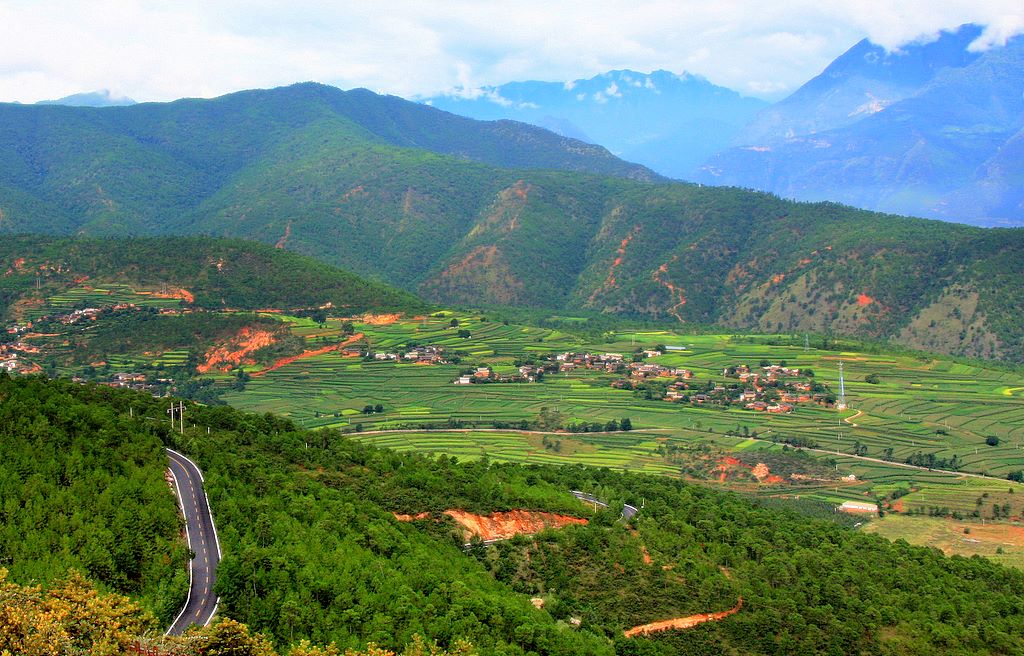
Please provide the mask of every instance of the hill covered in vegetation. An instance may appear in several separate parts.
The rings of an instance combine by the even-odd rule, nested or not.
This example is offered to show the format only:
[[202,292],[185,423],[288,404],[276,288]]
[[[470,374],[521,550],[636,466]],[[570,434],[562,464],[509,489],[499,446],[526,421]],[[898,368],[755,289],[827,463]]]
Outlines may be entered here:
[[[749,191],[663,182],[599,149],[514,122],[477,122],[397,99],[310,84],[266,91],[245,92],[220,98],[114,108],[0,106],[0,230],[100,234],[204,234],[248,238],[292,250],[380,279],[438,302],[572,309],[759,330],[852,333],[945,353],[1024,360],[1024,322],[1020,315],[1024,231],[980,229],[861,211],[829,203],[803,204]],[[235,303],[219,289],[211,291],[209,302]],[[319,287],[304,284],[294,288],[302,299]],[[245,296],[243,284],[230,293]]]
[[[153,463],[157,442],[186,450],[202,467],[224,554],[217,582],[222,614],[266,635],[280,648],[303,640],[359,649],[371,642],[396,650],[421,638],[455,650],[466,639],[482,654],[711,654],[866,653],[883,654],[1014,653],[1024,648],[1024,608],[1018,594],[1023,574],[979,558],[945,558],[940,552],[897,543],[678,481],[583,467],[524,466],[399,454],[354,443],[335,431],[306,432],[273,415],[250,415],[228,408],[188,407],[196,426],[179,435],[157,420],[167,401],[132,392],[0,376],[0,391],[6,399],[43,399],[18,403],[17,422],[5,415],[4,430],[22,450],[40,442],[38,428],[53,408],[65,408],[59,422],[119,433],[119,444],[144,444],[143,461]],[[574,513],[590,522],[463,552],[463,536],[442,508],[485,514],[514,508]],[[633,625],[704,613],[723,613],[722,619],[683,630],[626,638]],[[60,524],[24,525],[18,560],[27,563],[53,559],[38,536],[60,530]],[[74,486],[75,451],[50,449],[41,466],[70,473],[57,487]],[[590,490],[610,502],[610,508],[595,513],[570,495],[572,489]],[[640,503],[644,506],[629,522],[619,519],[622,502]],[[126,540],[124,524],[110,523],[114,547]],[[158,468],[140,477],[156,488],[163,485]],[[420,515],[416,522],[399,521],[393,513]],[[114,470],[108,486],[121,485],[122,475]],[[26,584],[25,574],[10,573],[12,583]],[[169,488],[160,504],[172,503]],[[147,624],[130,612],[130,622]]]
[[253,242],[198,237],[117,239],[113,238],[62,238],[35,236],[7,236],[0,245],[0,314],[19,314],[59,292],[74,288],[99,288],[110,283],[135,286],[158,298],[179,299],[183,305],[206,309],[315,308],[324,306],[350,312],[373,310],[418,310],[425,306],[412,295],[309,258]]

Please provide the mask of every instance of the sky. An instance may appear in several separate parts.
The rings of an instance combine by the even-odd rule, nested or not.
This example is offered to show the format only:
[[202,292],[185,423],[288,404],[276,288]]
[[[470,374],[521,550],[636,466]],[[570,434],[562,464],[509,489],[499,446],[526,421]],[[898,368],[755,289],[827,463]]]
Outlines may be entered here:
[[975,47],[984,49],[1024,31],[1024,3],[1020,0],[638,0],[480,0],[272,1],[266,0],[0,0],[0,101],[32,102],[102,89],[140,101],[165,101],[183,97],[211,97],[243,89],[272,87],[313,80],[347,89],[357,87],[413,98],[519,80],[570,81],[617,69],[687,71],[748,95],[777,100],[820,72],[831,61],[864,37],[893,50],[911,41],[932,39],[940,31],[971,21],[988,27]]

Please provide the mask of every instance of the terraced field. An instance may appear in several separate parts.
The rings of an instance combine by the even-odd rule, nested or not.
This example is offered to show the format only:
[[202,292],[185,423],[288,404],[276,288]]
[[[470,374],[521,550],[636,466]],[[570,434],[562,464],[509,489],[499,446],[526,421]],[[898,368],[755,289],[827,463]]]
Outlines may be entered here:
[[68,290],[62,293],[47,297],[45,303],[27,308],[23,313],[24,319],[35,320],[41,316],[86,307],[106,307],[119,304],[133,304],[141,307],[174,308],[181,306],[178,298],[163,298],[149,290],[138,290],[128,285],[120,284],[106,284],[97,286],[83,285]]
[[[406,344],[438,344],[463,357],[460,365],[419,365],[361,360],[330,354],[307,359],[252,380],[243,392],[226,392],[224,400],[243,409],[284,413],[308,427],[372,430],[407,429],[401,433],[363,433],[358,438],[397,449],[526,462],[574,462],[668,475],[684,475],[678,466],[655,451],[659,446],[709,443],[735,452],[781,451],[784,445],[725,435],[745,430],[762,438],[808,438],[822,449],[852,454],[828,457],[842,474],[855,474],[856,482],[807,482],[786,490],[764,485],[746,491],[768,495],[788,494],[834,502],[871,499],[900,490],[899,510],[929,512],[939,507],[968,516],[980,508],[980,517],[990,517],[992,503],[1021,487],[1008,481],[977,479],[853,458],[852,453],[900,461],[920,452],[942,459],[958,458],[960,469],[999,477],[1024,468],[1024,376],[930,357],[829,351],[759,343],[757,338],[720,335],[681,335],[665,331],[611,334],[601,344],[588,344],[560,331],[490,322],[468,315],[446,314],[386,324],[355,323],[370,348],[379,351],[398,350]],[[542,383],[452,385],[453,381],[466,366],[508,367],[514,359],[565,350],[626,353],[660,343],[670,348],[653,362],[693,370],[696,380],[726,382],[722,369],[740,364],[755,366],[762,360],[815,370],[816,379],[837,389],[839,362],[844,363],[849,410],[844,411],[803,403],[791,415],[769,415],[736,408],[726,410],[645,400],[631,392],[610,387],[613,375],[587,370],[547,376]],[[636,430],[629,434],[556,434],[560,451],[544,446],[540,435],[506,431],[422,431],[419,426],[464,422],[475,425],[536,419],[542,408],[560,411],[565,421],[605,422],[629,416]],[[310,341],[335,335],[340,326],[330,321],[322,328],[310,323],[298,327]],[[1020,507],[1011,498],[1011,515],[1024,517],[1024,495]],[[363,415],[363,407],[380,403],[385,412]],[[985,443],[991,436],[1001,440],[997,447]],[[878,377],[876,385],[864,381],[871,373]],[[471,332],[468,338],[457,337],[460,329]]]

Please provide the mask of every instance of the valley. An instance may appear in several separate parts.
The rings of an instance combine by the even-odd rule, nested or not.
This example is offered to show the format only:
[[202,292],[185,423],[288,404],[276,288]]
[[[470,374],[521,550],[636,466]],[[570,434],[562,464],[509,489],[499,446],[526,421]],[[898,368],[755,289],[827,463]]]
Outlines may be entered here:
[[[465,460],[554,465],[583,465],[671,477],[818,511],[851,502],[882,511],[908,539],[916,538],[912,522],[924,516],[977,524],[983,521],[1016,525],[1024,514],[1024,454],[1020,443],[1024,429],[1024,380],[1018,370],[812,335],[688,334],[668,330],[628,329],[580,332],[587,318],[555,317],[560,328],[542,328],[509,320],[500,312],[432,311],[418,315],[371,313],[349,316],[298,316],[267,307],[254,311],[185,309],[181,298],[156,298],[152,292],[113,285],[87,293],[78,288],[48,298],[20,319],[67,311],[41,333],[26,333],[5,345],[5,366],[155,393],[172,392],[257,413],[275,413],[306,429],[327,431],[400,452],[443,454]],[[840,362],[844,367],[847,409],[836,407]],[[129,340],[104,337],[113,326],[133,326]],[[167,327],[186,320],[185,334],[176,340]],[[955,550],[967,554],[986,551],[961,540]],[[82,315],[66,309],[77,303],[92,308]]]
[[1012,4],[960,2],[959,8],[838,3],[599,3],[593,6],[304,3],[129,3],[97,12],[51,0],[0,7],[9,35],[0,46],[0,243],[0,656],[968,656],[1024,654],[1024,113],[1024,19]]

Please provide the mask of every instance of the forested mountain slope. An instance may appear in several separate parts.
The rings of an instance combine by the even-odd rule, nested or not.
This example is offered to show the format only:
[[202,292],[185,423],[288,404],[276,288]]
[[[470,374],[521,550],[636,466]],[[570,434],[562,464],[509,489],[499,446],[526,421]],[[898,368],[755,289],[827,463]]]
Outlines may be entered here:
[[182,224],[185,217],[239,174],[271,166],[299,143],[318,144],[332,138],[345,147],[383,145],[432,149],[458,158],[505,166],[533,166],[591,171],[647,179],[655,177],[650,171],[615,158],[602,148],[568,139],[528,125],[509,122],[481,123],[393,97],[379,96],[365,90],[342,91],[332,87],[308,83],[278,89],[241,92],[213,99],[99,108],[0,104],[0,229],[130,235],[162,233]]
[[[599,149],[516,124],[475,122],[401,100],[310,85],[236,94],[218,99],[104,109],[0,106],[0,229],[11,232],[208,234],[259,240],[381,279],[439,302],[581,309],[764,330],[835,331],[897,340],[912,346],[983,357],[1024,358],[1024,320],[1020,315],[1023,230],[992,231],[866,212],[831,204],[801,204],[742,190],[629,179],[647,174]],[[316,285],[296,285],[304,299]],[[617,173],[610,176],[551,168]],[[485,162],[535,167],[501,168]]]
[[112,238],[63,238],[43,236],[9,236],[0,242],[0,317],[17,302],[26,307],[71,287],[112,283],[135,285],[175,298],[192,306],[210,309],[313,308],[328,305],[353,312],[372,310],[421,310],[425,305],[412,295],[383,284],[369,281],[311,258],[253,242],[195,237],[118,239]]
[[[202,468],[224,555],[216,582],[223,614],[271,636],[280,647],[304,639],[358,649],[371,641],[398,649],[419,635],[448,648],[468,638],[482,654],[755,654],[826,653],[905,654],[1016,653],[1024,649],[1024,606],[1018,594],[1024,575],[980,558],[964,559],[863,534],[837,525],[830,507],[817,519],[755,504],[736,496],[673,480],[583,467],[524,466],[399,454],[358,444],[333,431],[307,432],[274,415],[248,415],[226,407],[189,406],[186,411],[195,425],[180,435],[158,420],[167,401],[134,392],[0,376],[0,394],[6,399],[42,399],[16,404],[20,411],[0,413],[0,427],[17,455],[46,442],[46,425],[117,432],[103,438],[124,448],[138,442],[140,462],[152,463],[156,441],[186,451]],[[480,514],[513,509],[559,510],[587,518],[589,522],[464,552],[461,533],[442,511],[451,507]],[[51,485],[68,488],[81,476],[75,450],[47,448],[43,466],[15,458],[9,485],[42,485],[37,469],[67,473]],[[739,612],[688,630],[627,639],[624,630],[643,622],[737,608]],[[43,525],[22,522],[19,550],[62,528],[59,511]],[[93,522],[109,525],[110,540],[91,548],[97,555],[121,553],[127,531],[102,513]],[[612,505],[596,513],[569,494],[572,489],[592,490]],[[644,506],[629,522],[619,519],[622,502]],[[165,485],[148,465],[143,477],[151,487]],[[395,513],[427,514],[416,522],[396,521]],[[112,470],[110,486],[122,486],[122,467]],[[531,596],[545,600],[542,609],[530,604]],[[172,503],[169,488],[159,503]]]

